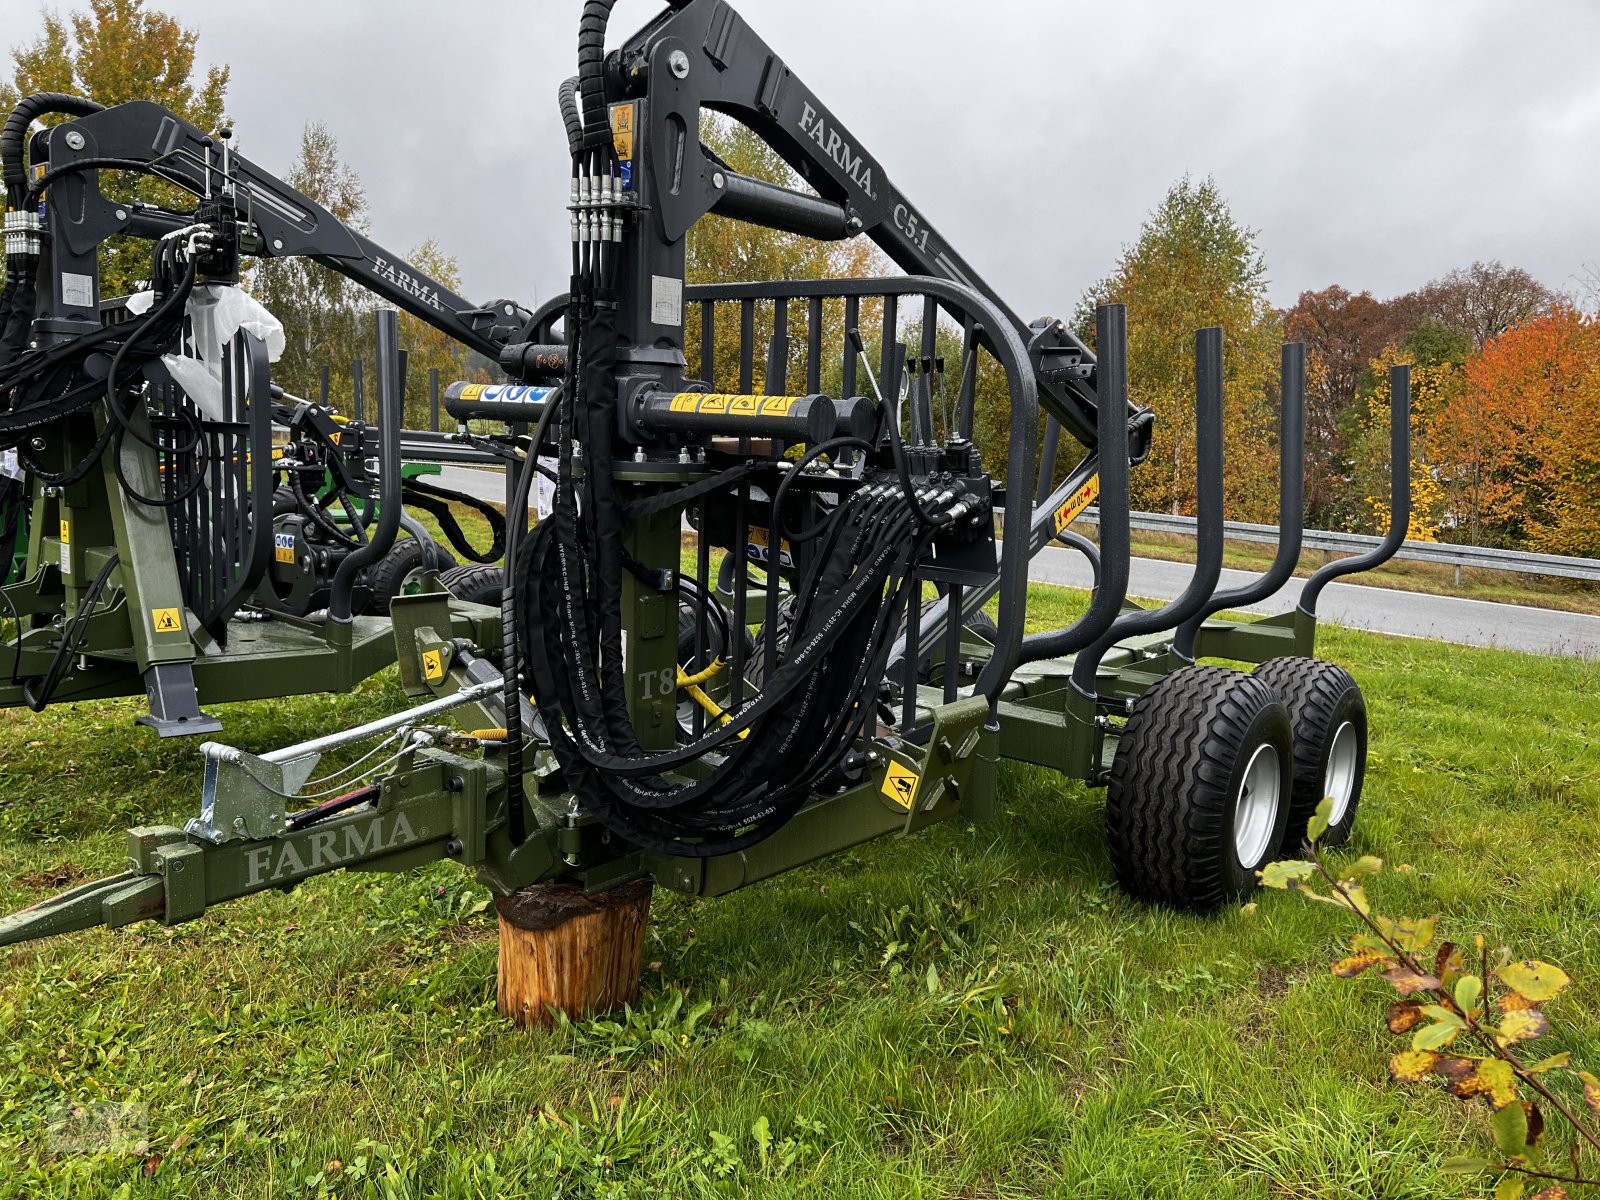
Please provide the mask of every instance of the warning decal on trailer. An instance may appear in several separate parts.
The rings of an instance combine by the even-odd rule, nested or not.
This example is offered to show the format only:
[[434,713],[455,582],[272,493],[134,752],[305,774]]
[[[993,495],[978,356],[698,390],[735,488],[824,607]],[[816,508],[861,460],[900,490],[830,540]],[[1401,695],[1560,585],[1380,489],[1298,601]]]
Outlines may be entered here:
[[895,804],[909,812],[914,804],[920,776],[912,769],[891,758],[889,762],[881,792]]

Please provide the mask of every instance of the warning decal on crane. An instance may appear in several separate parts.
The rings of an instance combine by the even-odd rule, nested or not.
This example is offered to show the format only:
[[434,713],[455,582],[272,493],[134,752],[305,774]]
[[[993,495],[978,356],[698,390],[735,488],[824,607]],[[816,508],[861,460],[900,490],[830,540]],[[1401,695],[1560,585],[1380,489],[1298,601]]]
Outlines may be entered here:
[[1099,495],[1100,487],[1099,475],[1093,475],[1056,510],[1053,517],[1054,531],[1057,535],[1070,526]]

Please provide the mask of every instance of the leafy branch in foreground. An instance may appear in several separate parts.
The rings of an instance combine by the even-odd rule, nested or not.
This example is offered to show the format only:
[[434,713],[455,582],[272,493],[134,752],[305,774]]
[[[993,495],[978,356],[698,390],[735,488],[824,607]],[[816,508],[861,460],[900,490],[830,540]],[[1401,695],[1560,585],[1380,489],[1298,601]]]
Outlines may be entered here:
[[[1392,1056],[1389,1075],[1398,1082],[1417,1083],[1437,1075],[1454,1096],[1469,1102],[1482,1097],[1491,1110],[1490,1127],[1499,1156],[1447,1158],[1441,1169],[1457,1174],[1500,1173],[1495,1200],[1521,1200],[1529,1179],[1551,1181],[1529,1200],[1565,1200],[1565,1184],[1600,1186],[1600,1176],[1585,1172],[1581,1148],[1600,1153],[1600,1077],[1572,1066],[1566,1050],[1529,1063],[1521,1053],[1527,1044],[1549,1032],[1549,1023],[1540,1006],[1556,997],[1571,981],[1560,968],[1538,960],[1515,960],[1506,948],[1491,955],[1483,935],[1476,936],[1471,956],[1450,941],[1441,942],[1425,957],[1437,933],[1438,917],[1390,919],[1373,911],[1361,880],[1381,873],[1382,859],[1366,855],[1334,872],[1323,857],[1318,844],[1328,829],[1332,802],[1324,799],[1307,826],[1310,860],[1276,862],[1259,872],[1263,886],[1296,892],[1354,913],[1365,927],[1351,938],[1351,954],[1331,965],[1333,974],[1348,979],[1374,969],[1401,995],[1384,1016],[1390,1032],[1411,1037],[1411,1047]],[[1573,1133],[1568,1170],[1552,1169],[1539,1149],[1546,1125],[1540,1101],[1567,1123]],[[1549,1085],[1563,1073],[1579,1080],[1587,1113],[1581,1113]]]

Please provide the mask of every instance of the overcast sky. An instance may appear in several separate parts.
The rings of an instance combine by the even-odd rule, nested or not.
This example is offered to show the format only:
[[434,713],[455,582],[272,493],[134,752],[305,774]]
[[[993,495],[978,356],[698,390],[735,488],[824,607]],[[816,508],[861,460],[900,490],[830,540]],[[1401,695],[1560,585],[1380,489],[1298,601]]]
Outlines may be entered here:
[[[1276,304],[1335,282],[1388,297],[1478,258],[1524,266],[1552,287],[1576,291],[1586,266],[1600,263],[1600,3],[1446,0],[1091,3],[1029,0],[736,0],[736,7],[854,132],[916,205],[1023,316],[1068,315],[1087,285],[1106,273],[1168,187],[1183,174],[1214,175],[1239,220],[1258,231]],[[199,31],[201,58],[233,67],[228,102],[243,152],[272,171],[288,173],[304,121],[325,121],[367,187],[373,237],[400,253],[431,236],[460,260],[469,298],[544,298],[566,286],[565,145],[554,100],[557,83],[573,71],[578,0],[274,0],[269,6],[200,0],[148,0]],[[34,0],[0,0],[0,41],[31,41],[38,7]],[[652,0],[620,0],[612,26],[614,44],[660,8]]]

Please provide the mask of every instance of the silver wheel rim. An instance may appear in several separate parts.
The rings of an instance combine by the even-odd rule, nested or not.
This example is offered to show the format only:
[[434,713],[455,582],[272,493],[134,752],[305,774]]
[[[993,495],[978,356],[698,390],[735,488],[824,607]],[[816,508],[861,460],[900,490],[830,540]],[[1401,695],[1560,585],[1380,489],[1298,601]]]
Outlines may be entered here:
[[1352,722],[1346,721],[1339,726],[1331,742],[1324,779],[1323,795],[1333,800],[1330,816],[1330,826],[1337,826],[1346,816],[1353,798],[1357,773],[1359,750],[1357,732]]
[[1269,851],[1282,798],[1281,789],[1280,757],[1276,747],[1269,743],[1264,743],[1256,748],[1243,774],[1239,796],[1235,807],[1234,836],[1235,849],[1240,864],[1247,869],[1253,869],[1262,863]]

